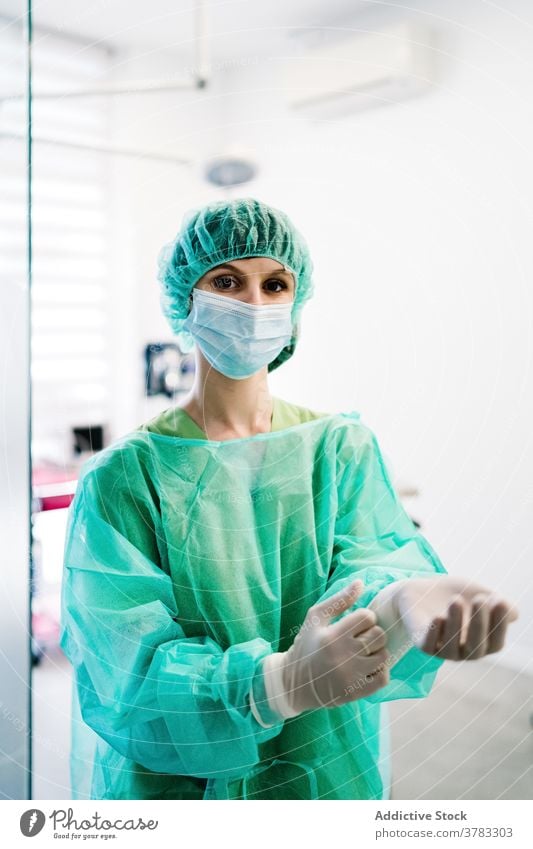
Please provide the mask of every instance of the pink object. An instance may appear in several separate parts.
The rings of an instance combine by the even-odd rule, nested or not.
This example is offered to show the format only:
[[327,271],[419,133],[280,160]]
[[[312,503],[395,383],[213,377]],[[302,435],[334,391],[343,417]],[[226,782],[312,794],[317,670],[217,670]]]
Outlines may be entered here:
[[59,623],[48,614],[44,613],[32,613],[32,634],[40,646],[55,645],[59,642]]
[[73,499],[77,484],[77,470],[44,465],[34,467],[32,471],[32,485],[34,498],[38,499],[38,505],[37,510],[43,511],[68,507]]

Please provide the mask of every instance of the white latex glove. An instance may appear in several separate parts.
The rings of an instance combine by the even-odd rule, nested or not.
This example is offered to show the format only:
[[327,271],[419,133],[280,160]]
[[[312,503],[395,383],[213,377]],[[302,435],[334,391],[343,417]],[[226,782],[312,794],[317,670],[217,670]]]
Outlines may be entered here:
[[390,584],[375,596],[369,607],[376,615],[378,622],[387,633],[387,645],[392,657],[393,664],[413,645],[431,655],[450,660],[472,660],[500,650],[504,646],[506,630],[509,624],[518,618],[518,611],[512,604],[483,585],[462,578],[445,575],[440,575],[432,578],[409,578]]
[[367,609],[358,609],[347,614],[339,621],[331,624],[331,620],[350,608],[363,591],[363,581],[357,580],[343,590],[310,608],[293,644],[288,651],[270,654],[265,657],[262,668],[269,707],[281,717],[290,718],[304,711],[321,707],[333,707],[367,696],[386,685],[389,680],[385,632],[376,623],[376,615]]

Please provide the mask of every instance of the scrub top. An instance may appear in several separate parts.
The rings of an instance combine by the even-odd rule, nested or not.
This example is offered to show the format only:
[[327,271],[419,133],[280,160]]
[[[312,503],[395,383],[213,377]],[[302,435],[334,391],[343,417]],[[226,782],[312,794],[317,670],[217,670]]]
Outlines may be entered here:
[[[388,799],[389,746],[382,707],[392,699],[426,697],[442,662],[412,646],[390,668],[390,682],[375,694],[332,708],[315,709],[283,721],[268,711],[260,664],[268,652],[288,650],[310,606],[336,593],[359,576],[365,589],[351,609],[367,606],[380,590],[395,580],[446,572],[437,554],[413,524],[397,497],[376,438],[357,413],[317,413],[274,397],[271,432],[225,441],[211,441],[184,410],[172,407],[97,454],[84,465],[69,515],[62,591],[61,646],[74,667],[71,764],[72,796],[76,799]],[[249,706],[251,690],[264,722],[259,722]]]
[[[206,435],[185,410],[179,407],[174,407],[166,410],[146,423],[140,426],[139,430],[146,430],[164,435],[186,438],[199,439],[206,439]],[[327,415],[326,413],[315,412],[311,410],[285,401],[273,395],[272,400],[271,433]]]

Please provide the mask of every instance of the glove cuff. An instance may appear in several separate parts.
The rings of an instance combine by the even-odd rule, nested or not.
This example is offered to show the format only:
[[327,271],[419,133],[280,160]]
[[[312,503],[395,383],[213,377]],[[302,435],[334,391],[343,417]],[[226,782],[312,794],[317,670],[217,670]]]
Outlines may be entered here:
[[377,624],[387,632],[387,649],[391,656],[393,666],[413,645],[396,604],[397,594],[401,585],[405,584],[408,579],[401,579],[390,584],[380,590],[367,606],[371,610],[376,614]]
[[265,728],[270,728],[283,721],[283,717],[276,711],[270,707],[266,691],[264,673],[265,656],[258,665],[249,694],[249,701],[252,714],[258,723]]
[[301,711],[294,709],[291,705],[286,694],[283,681],[283,670],[286,656],[286,652],[277,652],[266,656],[263,665],[263,670],[265,687],[269,708],[281,717],[285,719],[297,716]]

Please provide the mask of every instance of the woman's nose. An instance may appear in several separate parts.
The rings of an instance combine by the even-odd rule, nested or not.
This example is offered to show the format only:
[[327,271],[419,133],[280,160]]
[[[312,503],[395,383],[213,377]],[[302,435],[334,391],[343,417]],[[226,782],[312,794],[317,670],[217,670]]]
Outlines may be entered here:
[[261,286],[260,278],[257,282],[248,279],[246,287],[239,298],[239,299],[248,304],[253,305],[262,305],[267,303],[267,297]]

